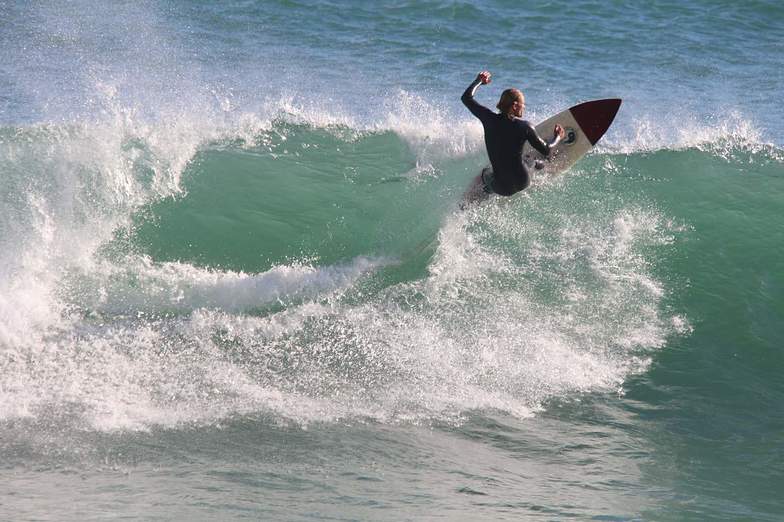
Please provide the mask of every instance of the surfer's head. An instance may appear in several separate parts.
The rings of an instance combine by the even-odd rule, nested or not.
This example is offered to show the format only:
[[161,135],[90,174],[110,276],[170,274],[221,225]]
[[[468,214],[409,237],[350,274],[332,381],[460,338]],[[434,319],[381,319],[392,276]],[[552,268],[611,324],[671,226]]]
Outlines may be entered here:
[[511,88],[503,91],[497,106],[500,111],[510,117],[522,117],[525,106],[525,99],[523,93],[517,89]]

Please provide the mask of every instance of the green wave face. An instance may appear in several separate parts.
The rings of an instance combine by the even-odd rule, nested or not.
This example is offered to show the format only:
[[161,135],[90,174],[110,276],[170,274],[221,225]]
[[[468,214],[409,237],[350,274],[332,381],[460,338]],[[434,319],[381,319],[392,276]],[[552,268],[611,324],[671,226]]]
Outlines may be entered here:
[[241,148],[226,144],[216,144],[199,153],[185,174],[184,195],[156,203],[137,216],[134,242],[158,260],[182,260],[206,266],[219,266],[235,270],[261,271],[275,264],[304,257],[318,259],[320,263],[331,264],[342,259],[371,254],[394,256],[436,232],[439,217],[447,203],[432,192],[435,184],[444,189],[443,180],[417,180],[415,156],[398,136],[390,132],[360,134],[346,138],[337,135],[349,131],[337,129],[334,133],[301,127],[286,126],[256,138],[265,144]]

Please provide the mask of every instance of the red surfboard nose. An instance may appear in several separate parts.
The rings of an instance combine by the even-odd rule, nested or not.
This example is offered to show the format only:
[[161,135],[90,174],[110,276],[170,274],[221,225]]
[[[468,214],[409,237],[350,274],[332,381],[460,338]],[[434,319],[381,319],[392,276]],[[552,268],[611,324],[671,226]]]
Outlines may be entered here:
[[591,143],[591,145],[595,145],[604,134],[612,123],[620,107],[622,99],[604,99],[591,101],[582,103],[570,108],[570,111],[585,135]]

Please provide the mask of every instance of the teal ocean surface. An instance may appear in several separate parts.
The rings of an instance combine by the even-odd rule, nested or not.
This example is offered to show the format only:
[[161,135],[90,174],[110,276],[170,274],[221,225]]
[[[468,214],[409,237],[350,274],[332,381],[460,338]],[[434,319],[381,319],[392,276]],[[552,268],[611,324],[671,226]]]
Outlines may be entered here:
[[[0,451],[0,520],[525,520],[778,521],[784,519],[784,7],[777,1],[546,2],[406,0],[383,2],[271,0],[270,1],[0,2]],[[478,100],[491,107],[506,86],[526,91],[527,118],[535,123],[580,101],[609,97],[624,98],[615,122],[596,149],[563,175],[536,178],[528,191],[460,212],[457,207],[464,188],[486,162],[481,126],[458,101],[463,90],[483,68],[494,72],[493,83],[480,89]]]

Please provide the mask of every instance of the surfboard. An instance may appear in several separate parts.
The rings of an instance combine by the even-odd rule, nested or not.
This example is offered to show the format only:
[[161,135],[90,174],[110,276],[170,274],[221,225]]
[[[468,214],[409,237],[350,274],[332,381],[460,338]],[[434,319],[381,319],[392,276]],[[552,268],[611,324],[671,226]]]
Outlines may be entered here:
[[547,141],[552,139],[554,126],[559,123],[565,130],[565,137],[552,152],[549,158],[545,158],[526,141],[523,150],[523,158],[527,165],[532,168],[532,174],[537,171],[547,174],[555,174],[565,171],[593,148],[610,127],[622,103],[622,99],[613,98],[609,99],[594,100],[581,103],[559,113],[536,125],[536,132]]

